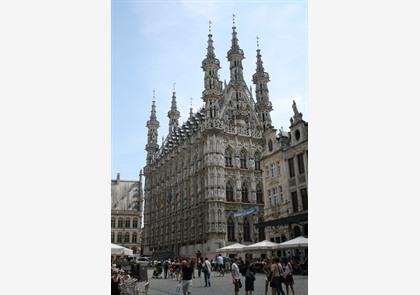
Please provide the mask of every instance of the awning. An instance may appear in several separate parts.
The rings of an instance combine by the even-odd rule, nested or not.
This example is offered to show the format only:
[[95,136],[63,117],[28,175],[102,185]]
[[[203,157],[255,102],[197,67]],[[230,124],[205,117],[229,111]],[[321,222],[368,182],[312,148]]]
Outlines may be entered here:
[[257,229],[258,228],[263,227],[274,226],[283,225],[294,224],[306,221],[308,221],[308,213],[306,212],[286,217],[268,221],[263,222],[256,224]]

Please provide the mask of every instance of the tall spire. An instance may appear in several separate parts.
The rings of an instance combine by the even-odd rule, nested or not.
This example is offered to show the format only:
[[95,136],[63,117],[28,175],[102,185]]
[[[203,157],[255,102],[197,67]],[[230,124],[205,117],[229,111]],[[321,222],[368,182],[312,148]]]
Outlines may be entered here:
[[190,101],[190,109],[189,118],[192,119],[193,117],[193,113],[192,102],[193,98],[191,96]]
[[233,21],[232,34],[231,47],[227,54],[228,61],[230,62],[230,83],[238,84],[237,83],[245,85],[245,82],[243,78],[243,73],[242,60],[244,59],[244,55],[243,51],[239,46],[239,41],[237,37],[236,27],[235,20],[235,14],[233,14]]
[[272,127],[271,122],[271,118],[270,113],[272,110],[272,105],[269,99],[269,93],[267,83],[270,81],[268,73],[264,71],[263,63],[261,53],[259,46],[259,37],[257,37],[257,48],[256,53],[257,51],[256,71],[253,77],[253,82],[256,86],[255,87],[256,101],[257,99],[256,107],[260,120],[262,123],[264,130]]
[[147,157],[147,164],[149,164],[153,159],[156,152],[158,151],[159,147],[158,142],[157,144],[158,129],[160,125],[159,120],[158,122],[156,114],[155,95],[155,90],[153,90],[153,97],[151,111],[150,119],[147,121],[147,125],[146,126],[148,129],[148,141],[146,145]]
[[206,58],[202,62],[202,68],[204,72],[204,89],[202,95],[202,97],[206,105],[205,106],[206,117],[209,118],[216,116],[217,111],[217,107],[216,100],[222,97],[222,83],[219,79],[218,71],[220,68],[220,61],[216,57],[214,50],[213,41],[211,31],[211,26],[212,22],[209,20],[209,27],[208,42]]
[[180,116],[180,112],[177,110],[176,97],[175,87],[176,83],[174,83],[173,86],[172,98],[171,107],[170,111],[168,112],[169,124],[169,133],[171,133],[175,128],[179,126],[178,120]]

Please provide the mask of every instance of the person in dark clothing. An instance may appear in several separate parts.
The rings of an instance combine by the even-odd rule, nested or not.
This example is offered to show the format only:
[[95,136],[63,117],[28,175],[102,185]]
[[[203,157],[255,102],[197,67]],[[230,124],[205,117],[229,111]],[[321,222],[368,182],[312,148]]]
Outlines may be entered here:
[[181,275],[183,294],[185,295],[189,295],[191,294],[192,282],[193,271],[194,269],[192,263],[184,260],[182,263],[181,271]]
[[248,261],[247,260],[243,268],[244,269],[245,283],[245,294],[248,295],[252,295],[253,290],[254,291],[255,271],[253,264],[252,264]]
[[111,295],[120,295],[120,288],[121,278],[117,271],[113,271],[111,279]]
[[165,259],[163,263],[164,278],[167,279],[168,269],[169,263],[168,259]]
[[199,258],[197,264],[198,275],[199,279],[201,277],[201,273],[203,265],[201,259],[202,258]]

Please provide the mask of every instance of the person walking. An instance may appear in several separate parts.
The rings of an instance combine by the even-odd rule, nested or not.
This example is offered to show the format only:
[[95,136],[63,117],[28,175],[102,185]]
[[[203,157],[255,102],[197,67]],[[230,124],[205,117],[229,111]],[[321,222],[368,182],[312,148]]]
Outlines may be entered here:
[[205,287],[209,286],[210,287],[211,285],[210,280],[211,268],[212,270],[211,264],[207,257],[206,256],[205,261],[203,266],[203,270],[205,281]]
[[163,262],[164,278],[167,279],[168,271],[169,262],[168,259],[165,259]]
[[198,277],[201,278],[201,274],[203,266],[202,260],[203,259],[199,258],[198,259],[197,265]]
[[193,265],[191,261],[189,262],[185,260],[183,260],[181,266],[181,277],[180,281],[182,281],[182,286],[183,294],[186,295],[190,295],[191,293],[192,283]]
[[266,259],[264,263],[263,270],[266,276],[265,285],[265,295],[269,294],[268,293],[269,283],[270,285],[272,273],[271,272],[271,261],[268,259]]
[[242,286],[240,278],[240,274],[237,257],[235,257],[231,267],[232,281],[234,285],[234,291],[235,295],[239,295],[239,290]]
[[293,269],[293,268],[289,260],[285,257],[282,259],[282,263],[284,271],[284,280],[286,288],[286,291],[287,295],[289,294],[289,285],[293,295],[295,295],[294,286],[293,288],[294,283],[293,274],[292,275]]
[[220,276],[224,276],[224,263],[223,258],[221,254],[219,254],[216,260],[217,260],[217,266],[219,273]]
[[285,294],[282,288],[282,283],[283,269],[280,263],[278,262],[280,261],[278,257],[274,258],[274,262],[271,267],[271,272],[272,274],[270,286],[272,287],[272,295],[285,295]]
[[244,267],[245,271],[245,295],[252,295],[252,293],[254,290],[255,272],[254,265],[248,261],[247,260]]

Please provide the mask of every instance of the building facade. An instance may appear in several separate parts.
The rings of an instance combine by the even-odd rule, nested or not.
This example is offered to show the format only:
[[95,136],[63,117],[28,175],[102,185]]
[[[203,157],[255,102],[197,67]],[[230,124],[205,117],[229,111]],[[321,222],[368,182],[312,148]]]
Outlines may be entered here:
[[264,69],[260,49],[257,49],[256,62],[256,70],[252,77],[255,93],[244,81],[242,62],[245,54],[239,45],[235,24],[232,29],[231,47],[227,53],[230,71],[230,79],[228,83],[219,81],[220,61],[216,58],[211,31],[208,37],[207,54],[201,65],[204,73],[204,88],[202,94],[203,106],[197,113],[190,110],[189,119],[180,126],[179,122],[180,114],[177,108],[175,90],[172,94],[171,108],[168,113],[169,123],[168,135],[158,145],[158,130],[160,126],[157,116],[154,95],[150,118],[147,123],[148,133],[146,166],[144,167],[145,185],[144,253],[160,257],[178,255],[189,256],[199,251],[204,255],[214,254],[217,249],[236,242],[247,244],[253,243],[266,239],[264,226],[256,227],[264,222],[264,202],[267,198],[264,187],[264,165],[261,161],[266,152],[267,138],[276,137],[276,131],[272,125],[271,116],[272,106],[267,85],[270,80],[269,75]]
[[[202,63],[204,74],[204,89],[202,95],[204,105],[195,115],[191,109],[189,119],[181,127],[178,123],[179,115],[176,105],[175,91],[172,96],[171,109],[168,113],[169,121],[169,132],[160,147],[157,142],[159,124],[154,101],[150,118],[148,122],[147,164],[145,168],[145,253],[159,255],[191,255],[199,251],[204,254],[215,253],[216,249],[233,242],[250,243],[258,241],[262,236],[256,229],[255,225],[260,222],[263,214],[263,183],[260,161],[264,143],[264,130],[272,128],[270,114],[272,108],[268,96],[268,74],[264,72],[259,48],[257,52],[257,69],[252,79],[256,87],[256,102],[243,77],[242,61],[245,55],[239,45],[235,26],[233,26],[231,47],[227,54],[230,65],[230,82],[223,84],[219,79],[220,62],[215,56],[211,32],[208,36],[207,54]],[[248,211],[254,214],[234,214]]]
[[120,176],[118,172],[116,180],[111,180],[111,197],[112,201],[111,214],[111,242],[131,249],[136,253],[140,253],[142,248],[142,233],[143,203],[142,172],[140,172],[140,177],[139,181],[120,180]]
[[290,120],[290,130],[287,132],[281,131],[277,134],[273,129],[266,133],[266,144],[262,158],[262,164],[264,172],[263,182],[265,193],[264,221],[256,226],[259,228],[265,228],[266,238],[274,242],[283,242],[302,235],[307,237],[308,233],[308,191],[307,187],[308,173],[308,123],[302,119],[302,114],[298,111],[295,101],[292,106],[294,115]]

